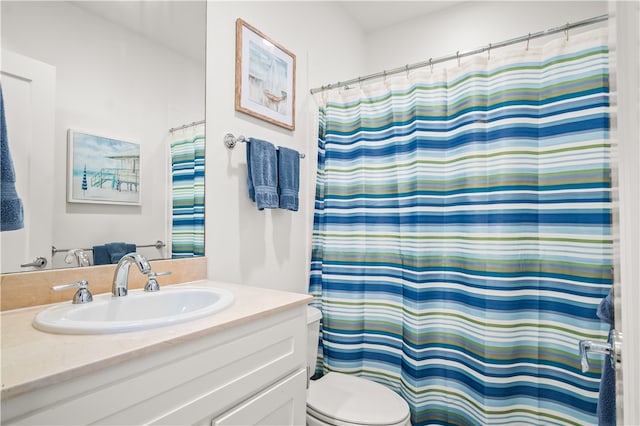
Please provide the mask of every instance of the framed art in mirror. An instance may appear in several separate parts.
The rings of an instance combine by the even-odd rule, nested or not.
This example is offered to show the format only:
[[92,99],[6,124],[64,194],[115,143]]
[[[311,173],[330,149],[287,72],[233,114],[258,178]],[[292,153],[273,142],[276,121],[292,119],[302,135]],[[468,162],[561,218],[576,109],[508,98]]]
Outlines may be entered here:
[[68,164],[67,187],[67,201],[74,203],[113,204],[126,205],[141,205],[140,147],[139,143],[97,135],[72,129],[68,129]]
[[235,109],[250,115],[290,130],[295,130],[295,85],[296,59],[295,55],[243,20],[237,18],[236,25],[236,70]]

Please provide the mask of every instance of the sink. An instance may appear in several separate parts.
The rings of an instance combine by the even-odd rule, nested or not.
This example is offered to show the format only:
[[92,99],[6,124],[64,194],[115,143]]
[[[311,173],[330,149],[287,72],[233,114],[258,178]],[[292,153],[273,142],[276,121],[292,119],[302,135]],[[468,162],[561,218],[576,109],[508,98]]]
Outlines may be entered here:
[[206,287],[188,287],[164,287],[158,292],[131,291],[127,296],[114,298],[110,293],[95,296],[93,302],[82,304],[62,303],[49,308],[37,314],[32,325],[42,331],[65,334],[102,334],[126,332],[171,325],[204,317],[219,312],[229,306],[234,300],[233,293],[223,289]]

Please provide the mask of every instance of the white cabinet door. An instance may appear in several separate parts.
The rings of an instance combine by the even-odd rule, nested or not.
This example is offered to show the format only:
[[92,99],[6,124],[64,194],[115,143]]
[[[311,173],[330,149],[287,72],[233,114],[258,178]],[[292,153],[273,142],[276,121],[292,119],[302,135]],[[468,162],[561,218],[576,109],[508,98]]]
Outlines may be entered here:
[[306,420],[306,392],[300,392],[300,389],[306,389],[306,370],[299,370],[298,372],[257,395],[212,421],[211,426],[250,425],[304,425]]
[[37,270],[41,268],[19,266],[33,261],[38,257],[44,257],[48,261],[47,269],[51,264],[53,193],[50,189],[54,176],[55,79],[56,75],[55,67],[3,49],[1,60],[2,67],[1,72],[3,94],[9,146],[16,174],[16,189],[24,208],[24,228],[0,233],[1,273]]

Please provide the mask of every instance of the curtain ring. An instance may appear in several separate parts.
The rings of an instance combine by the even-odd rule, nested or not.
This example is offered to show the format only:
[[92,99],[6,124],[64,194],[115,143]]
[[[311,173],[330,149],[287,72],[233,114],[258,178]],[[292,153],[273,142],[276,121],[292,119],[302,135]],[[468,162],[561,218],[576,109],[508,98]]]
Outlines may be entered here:
[[459,49],[456,53],[457,63],[458,63],[458,67],[460,67],[460,62]]
[[526,51],[530,50],[529,49],[529,45],[531,36],[531,33],[529,32],[527,40]]
[[409,66],[407,63],[405,66],[406,77],[408,78],[409,76]]
[[429,64],[431,73],[433,73],[433,62],[431,57],[429,60]]
[[489,43],[487,53],[488,51],[488,55],[487,60],[490,61],[490,54],[492,45],[493,44]]
[[569,40],[569,23],[567,23],[566,26],[565,31],[564,29],[566,41],[568,42]]
[[387,82],[387,71],[385,70],[383,70],[384,83],[386,84]]

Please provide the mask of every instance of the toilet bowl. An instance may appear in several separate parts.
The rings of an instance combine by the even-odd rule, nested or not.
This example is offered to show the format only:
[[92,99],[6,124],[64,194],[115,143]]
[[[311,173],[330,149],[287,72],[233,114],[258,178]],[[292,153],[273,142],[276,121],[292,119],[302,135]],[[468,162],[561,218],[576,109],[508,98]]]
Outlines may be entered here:
[[[346,426],[364,425],[371,426],[410,426],[410,413],[408,404],[403,398],[385,386],[363,378],[335,372],[326,373],[322,378],[310,382],[307,394],[307,424],[312,426],[321,425]],[[317,308],[308,307],[307,315],[308,329],[308,365],[312,374],[315,369],[319,330],[319,324],[322,314]]]

